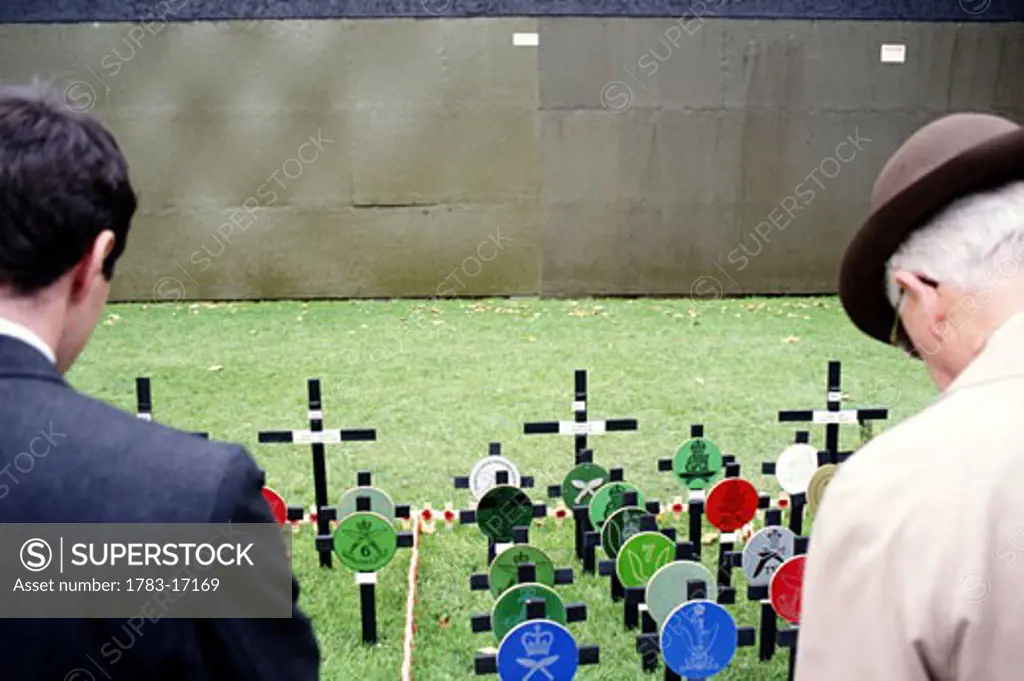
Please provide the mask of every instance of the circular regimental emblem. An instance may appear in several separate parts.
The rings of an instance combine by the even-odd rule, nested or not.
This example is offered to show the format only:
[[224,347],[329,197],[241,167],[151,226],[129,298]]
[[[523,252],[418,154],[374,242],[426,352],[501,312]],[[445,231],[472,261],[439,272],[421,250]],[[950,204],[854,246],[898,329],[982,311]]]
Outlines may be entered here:
[[799,555],[788,559],[776,570],[769,583],[769,597],[771,604],[778,615],[792,624],[799,624],[801,607],[801,593],[806,555]]
[[790,494],[806,493],[809,483],[818,465],[818,451],[812,446],[805,443],[798,443],[788,446],[779,456],[776,463],[776,471],[775,475],[784,491]]
[[265,486],[262,490],[262,494],[269,507],[273,518],[280,524],[285,524],[287,521],[287,507],[281,495],[271,488]]
[[[628,506],[638,506],[642,507],[645,502],[642,494],[638,488],[628,483],[622,482],[613,482],[601,487],[593,496],[588,509],[589,519],[596,530],[603,528],[604,523],[615,511]],[[626,495],[631,492],[636,493],[636,500],[632,503],[627,503]]]
[[818,468],[818,469],[812,476],[807,488],[807,496],[808,502],[811,508],[816,511],[820,505],[826,490],[838,470],[838,466],[834,464],[826,464]]
[[660,532],[643,532],[633,536],[622,545],[616,558],[616,573],[624,587],[644,587],[657,571],[674,560],[676,547],[673,541]]
[[601,466],[591,463],[584,463],[573,468],[566,476],[561,487],[563,500],[570,509],[579,506],[587,506],[597,491],[604,485],[609,482],[609,472]]
[[753,535],[747,543],[742,554],[742,569],[750,586],[765,587],[769,585],[772,577],[782,564],[794,556],[796,535],[786,527],[772,526],[765,528]]
[[704,490],[721,474],[723,465],[721,452],[714,443],[705,438],[693,438],[682,445],[673,459],[673,472],[679,481],[691,490]]
[[527,620],[526,602],[537,598],[545,601],[545,618],[565,625],[567,621],[564,603],[561,598],[551,587],[537,583],[515,585],[499,596],[492,607],[491,620],[492,629],[499,643],[517,625]]
[[725,608],[710,600],[694,600],[678,606],[666,619],[660,630],[660,647],[666,666],[681,677],[689,679],[713,677],[723,671],[731,662],[737,650],[737,628],[734,619]]
[[531,563],[535,564],[536,582],[548,586],[554,586],[555,569],[551,560],[542,550],[527,544],[514,544],[498,554],[491,564],[489,572],[489,584],[492,595],[496,598],[508,589],[518,583],[518,566],[525,563]]
[[706,512],[708,520],[713,526],[723,532],[734,532],[753,520],[757,512],[759,499],[757,490],[753,484],[746,480],[739,478],[728,478],[717,483],[708,494],[706,501]]
[[575,676],[579,663],[579,652],[575,639],[563,625],[549,620],[532,620],[517,625],[502,640],[497,653],[498,676],[501,681],[571,681]]
[[704,585],[703,590],[694,594],[696,598],[716,601],[718,596],[717,585],[715,579],[709,570],[699,563],[691,561],[675,561],[659,569],[649,581],[646,588],[645,602],[655,622],[660,626],[675,608],[689,600],[688,584],[692,581],[701,581]]
[[470,490],[475,499],[480,500],[493,487],[497,484],[496,479],[499,472],[507,472],[508,478],[505,484],[509,486],[518,488],[521,484],[521,478],[518,468],[508,459],[502,456],[487,456],[476,463],[469,475]]
[[334,536],[334,549],[343,564],[354,571],[369,573],[378,571],[388,564],[395,555],[397,548],[397,533],[389,520],[382,516],[371,512],[356,512],[349,515],[340,522]]
[[387,493],[377,488],[369,486],[362,486],[349,489],[342,496],[338,504],[338,521],[343,520],[347,516],[357,511],[357,498],[362,497],[369,498],[370,504],[369,511],[382,516],[390,520],[394,520],[396,516],[395,504]]
[[642,508],[626,506],[612,513],[601,528],[601,542],[603,550],[610,559],[615,559],[622,545],[631,537],[641,532],[644,518],[650,518],[654,521],[654,516]]
[[531,499],[521,490],[515,487],[499,485],[488,490],[478,504],[476,511],[476,519],[482,533],[496,543],[511,543],[513,527],[528,527],[532,521],[534,511]]

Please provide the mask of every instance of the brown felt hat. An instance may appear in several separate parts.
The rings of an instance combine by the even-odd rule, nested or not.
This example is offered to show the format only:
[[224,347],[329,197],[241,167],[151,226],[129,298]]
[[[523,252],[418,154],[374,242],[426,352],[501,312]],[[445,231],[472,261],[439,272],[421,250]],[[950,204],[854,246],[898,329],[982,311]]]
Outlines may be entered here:
[[935,120],[914,133],[892,156],[877,178],[872,195],[872,212],[848,245],[840,267],[838,290],[844,308],[855,325],[870,336],[888,344],[896,313],[887,297],[885,275],[887,262],[909,236],[954,201],[971,194],[996,188],[1014,180],[1024,180],[1024,128],[1010,120],[989,114],[958,113]]

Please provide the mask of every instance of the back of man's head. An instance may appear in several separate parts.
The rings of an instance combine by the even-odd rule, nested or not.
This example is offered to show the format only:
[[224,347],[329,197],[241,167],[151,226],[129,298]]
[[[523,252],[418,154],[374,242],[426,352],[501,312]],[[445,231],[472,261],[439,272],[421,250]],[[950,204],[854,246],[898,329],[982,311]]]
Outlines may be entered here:
[[136,197],[128,179],[128,166],[114,138],[95,118],[69,110],[55,93],[42,85],[0,87],[0,284],[19,294],[30,294],[51,285],[82,260],[101,231],[112,230],[115,236],[114,247],[103,263],[103,271],[108,280],[112,277],[115,263],[123,251],[130,223],[136,208]]
[[69,110],[51,88],[35,85],[0,87],[0,317],[29,330],[51,350],[62,373],[68,369],[86,344],[106,303],[115,265],[124,250],[129,229],[138,201],[129,180],[127,163],[112,134],[95,118]]

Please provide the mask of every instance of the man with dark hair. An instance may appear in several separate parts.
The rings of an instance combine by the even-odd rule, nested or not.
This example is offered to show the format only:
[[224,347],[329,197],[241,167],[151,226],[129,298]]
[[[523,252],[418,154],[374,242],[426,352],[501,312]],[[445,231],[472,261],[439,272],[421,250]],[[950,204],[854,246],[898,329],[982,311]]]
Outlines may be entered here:
[[[35,87],[0,87],[0,447],[0,523],[274,523],[262,493],[264,475],[241,446],[216,443],[137,418],[76,392],[63,378],[84,347],[105,307],[117,260],[124,250],[136,203],[125,160],[113,136],[96,119],[70,111],[50,91]],[[0,640],[5,641],[0,679],[85,681],[96,679],[163,681],[307,681],[317,679],[321,655],[309,621],[297,607],[298,585],[293,576],[291,619],[216,620],[162,619],[147,622],[133,633],[124,621],[93,619],[28,620],[0,619]]]

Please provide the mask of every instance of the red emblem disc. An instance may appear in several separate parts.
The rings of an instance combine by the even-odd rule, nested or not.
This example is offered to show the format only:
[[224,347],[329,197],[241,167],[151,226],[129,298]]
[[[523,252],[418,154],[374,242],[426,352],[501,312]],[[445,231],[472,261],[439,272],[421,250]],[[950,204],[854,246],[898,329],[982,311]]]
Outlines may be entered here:
[[759,499],[757,490],[753,484],[741,478],[727,478],[717,483],[708,494],[705,504],[708,521],[715,527],[723,532],[734,532],[753,520],[757,512]]
[[282,497],[274,490],[268,487],[264,487],[262,491],[263,496],[269,507],[272,515],[277,522],[282,525],[287,522],[287,507]]
[[788,559],[779,566],[772,577],[769,586],[769,598],[772,606],[778,615],[792,624],[799,624],[800,619],[802,586],[806,555],[799,555]]

